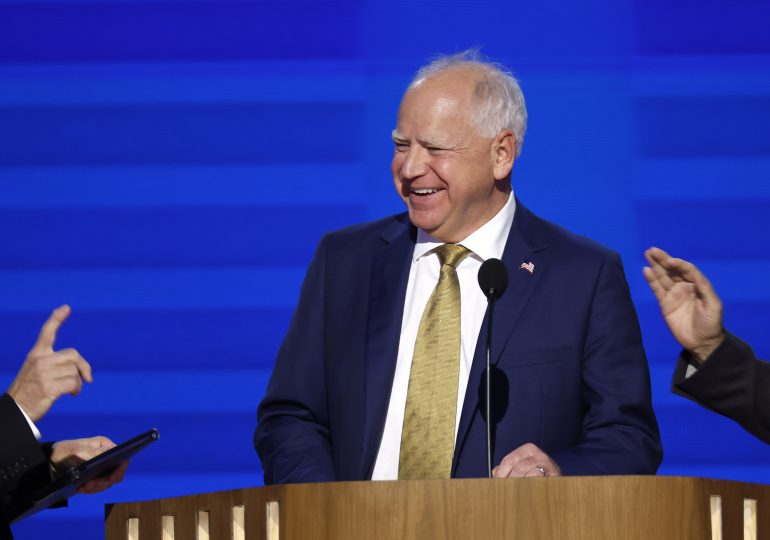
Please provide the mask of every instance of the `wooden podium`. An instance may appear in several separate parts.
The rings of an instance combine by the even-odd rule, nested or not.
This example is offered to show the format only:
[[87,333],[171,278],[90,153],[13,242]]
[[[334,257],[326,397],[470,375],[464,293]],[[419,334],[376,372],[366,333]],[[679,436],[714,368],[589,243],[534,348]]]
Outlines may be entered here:
[[140,502],[106,505],[106,540],[169,540],[448,539],[518,539],[653,540],[770,538],[770,486],[687,477],[612,476],[594,477],[367,482],[286,485],[236,490]]

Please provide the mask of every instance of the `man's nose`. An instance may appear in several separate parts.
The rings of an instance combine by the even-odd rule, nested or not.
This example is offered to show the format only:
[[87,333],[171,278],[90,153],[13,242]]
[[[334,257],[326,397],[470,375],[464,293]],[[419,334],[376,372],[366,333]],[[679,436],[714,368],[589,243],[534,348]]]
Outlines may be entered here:
[[428,155],[425,149],[417,145],[412,145],[409,149],[404,159],[401,169],[402,176],[407,179],[414,179],[426,174],[428,169],[427,162]]

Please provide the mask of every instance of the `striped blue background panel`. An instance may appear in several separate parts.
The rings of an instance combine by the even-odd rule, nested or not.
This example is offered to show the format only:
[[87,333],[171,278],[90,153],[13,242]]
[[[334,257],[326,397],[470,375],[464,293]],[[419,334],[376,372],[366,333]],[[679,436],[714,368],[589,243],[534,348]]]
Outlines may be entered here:
[[762,0],[740,0],[736,2],[727,2],[719,0],[677,0],[673,2],[665,0],[634,0],[637,24],[639,28],[639,48],[643,55],[705,55],[770,54],[770,36],[767,31],[767,22],[770,18],[770,4]]
[[640,149],[643,156],[652,158],[733,157],[765,157],[770,155],[770,95],[750,96],[734,96],[643,97],[636,101],[636,121],[639,132]]
[[0,62],[13,63],[46,62],[66,63],[79,62],[228,61],[250,59],[305,59],[350,58],[359,54],[358,37],[362,29],[359,23],[360,2],[336,0],[332,2],[301,0],[277,1],[161,1],[117,2],[112,1],[3,3],[0,27]]
[[[364,219],[364,207],[328,205],[227,206],[77,209],[71,208],[7,210],[0,215],[0,230],[13,230],[15,224],[24,223],[24,227],[15,234],[0,239],[0,248],[5,254],[0,260],[0,269],[59,269],[68,268],[91,269],[143,267],[224,267],[305,265],[310,261],[318,238],[306,233],[306,221],[323,230],[332,230]],[[280,222],[285,235],[297,241],[288,242],[280,236],[265,233]],[[282,182],[279,177],[270,182]]]
[[[741,200],[722,199],[705,201],[692,199],[636,202],[640,241],[644,244],[666,243],[660,246],[677,253],[687,253],[689,258],[708,259],[744,259],[766,261],[770,258],[770,244],[750,231],[770,231],[770,197]],[[751,272],[753,263],[739,265],[741,273]],[[746,234],[735,234],[743,230]],[[731,265],[733,269],[739,264]]]
[[30,107],[0,107],[0,166],[51,166],[160,164],[280,163],[343,163],[356,160],[359,156],[357,142],[360,138],[361,105],[353,103],[275,103],[209,104],[133,104],[94,106]]
[[[159,309],[84,310],[79,308],[59,333],[58,347],[77,347],[86,358],[91,359],[95,370],[137,370],[238,369],[271,368],[283,335],[290,322],[292,307],[254,307],[250,308],[191,308],[183,310]],[[9,363],[3,363],[3,371],[12,371],[11,359],[23,359],[35,338],[41,322],[42,311],[12,311],[0,314],[0,342],[9,344],[3,347],[3,355]],[[293,291],[286,303],[296,300],[296,283],[284,286]],[[244,348],[247,341],[252,344]]]
[[39,514],[13,528],[17,538],[101,538],[104,502],[143,499],[260,485],[263,472],[251,442],[256,411],[292,313],[306,267],[321,236],[329,230],[404,210],[391,181],[392,131],[400,97],[415,69],[432,55],[477,46],[515,71],[526,94],[531,119],[523,152],[513,171],[514,190],[533,212],[600,241],[622,254],[650,360],[653,396],[666,452],[660,473],[770,482],[770,448],[743,432],[739,426],[670,393],[671,371],[679,351],[641,274],[643,249],[654,243],[703,267],[724,300],[726,325],[770,359],[770,221],[770,43],[768,3],[762,1],[564,0],[501,4],[490,0],[236,1],[0,0],[0,386],[7,388],[51,308],[66,302],[75,310],[60,333],[59,346],[76,346],[93,365],[95,380],[76,397],[63,396],[40,425],[47,440],[104,434],[118,441],[155,426],[162,440],[134,459],[125,481],[103,494],[75,497],[68,508]]
[[629,1],[591,0],[575,3],[559,0],[542,0],[537,3],[451,0],[442,2],[399,0],[385,2],[365,0],[363,40],[365,44],[364,52],[376,62],[397,58],[406,59],[416,67],[427,57],[438,52],[455,51],[477,45],[518,72],[524,62],[533,61],[533,67],[540,69],[559,65],[563,68],[574,67],[576,63],[607,64],[626,57],[633,47],[633,5]]

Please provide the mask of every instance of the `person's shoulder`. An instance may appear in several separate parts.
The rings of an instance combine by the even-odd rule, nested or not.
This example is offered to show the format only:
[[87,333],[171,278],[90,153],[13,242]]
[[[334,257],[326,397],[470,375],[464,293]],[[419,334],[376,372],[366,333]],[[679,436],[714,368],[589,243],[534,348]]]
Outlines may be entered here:
[[531,242],[537,245],[547,246],[550,256],[562,259],[585,262],[589,260],[600,262],[609,258],[619,260],[619,255],[612,249],[589,237],[573,232],[562,226],[539,216],[521,204],[517,209],[517,213],[521,210],[519,226],[521,234]]
[[323,236],[322,241],[330,246],[338,246],[348,248],[365,246],[371,243],[387,242],[403,234],[409,234],[413,228],[406,212],[374,220],[351,225],[343,228],[328,232]]

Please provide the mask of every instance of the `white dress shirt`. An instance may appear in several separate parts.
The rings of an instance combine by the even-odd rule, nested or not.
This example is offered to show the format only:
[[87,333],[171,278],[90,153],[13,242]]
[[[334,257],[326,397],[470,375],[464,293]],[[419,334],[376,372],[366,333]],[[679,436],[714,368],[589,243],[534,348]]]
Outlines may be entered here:
[[[414,250],[406,293],[396,368],[384,430],[372,476],[372,480],[392,480],[398,478],[398,472],[401,437],[411,365],[418,329],[423,312],[439,278],[440,264],[434,249],[444,243],[433,238],[422,230],[418,230],[417,242]],[[501,258],[512,223],[516,208],[514,195],[512,191],[506,204],[492,219],[459,243],[471,251],[456,268],[460,287],[461,303],[461,346],[455,430],[456,435],[476,346],[487,305],[487,301],[478,284],[477,274],[482,263],[489,258]]]
[[41,439],[41,434],[37,427],[21,406],[20,407],[17,402],[16,405],[22,413],[28,424],[33,434],[38,441]]

